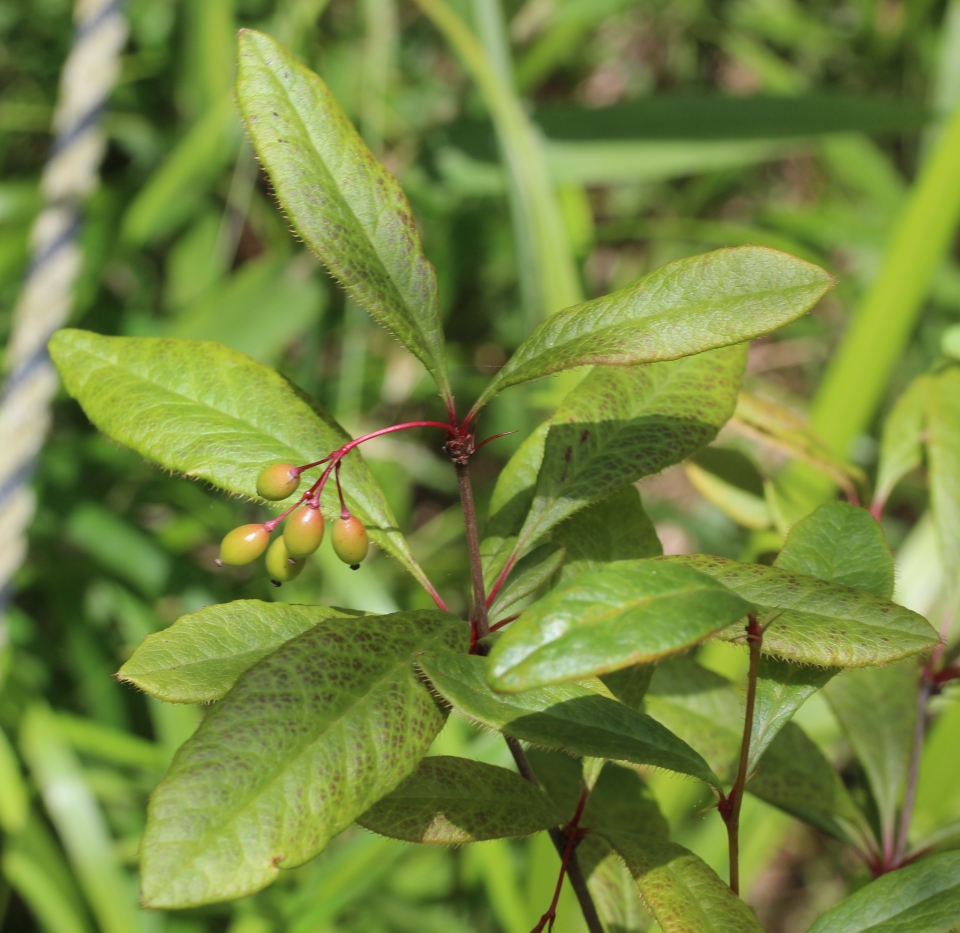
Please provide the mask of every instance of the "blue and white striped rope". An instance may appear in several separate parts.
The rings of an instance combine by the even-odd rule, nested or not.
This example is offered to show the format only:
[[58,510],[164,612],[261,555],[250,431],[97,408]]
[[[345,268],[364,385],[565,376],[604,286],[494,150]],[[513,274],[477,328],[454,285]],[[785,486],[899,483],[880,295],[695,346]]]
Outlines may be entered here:
[[[83,203],[98,185],[98,171],[105,147],[99,120],[119,72],[119,55],[126,41],[127,27],[120,0],[76,0],[74,39],[62,72],[53,124],[55,139],[39,185],[43,206],[33,225],[30,237],[31,258],[13,318],[13,325],[5,356],[5,377],[0,398],[0,614],[5,612],[12,594],[12,579],[26,556],[26,531],[35,511],[35,499],[30,484],[35,462],[50,427],[50,404],[57,390],[57,377],[46,348],[52,334],[67,321],[72,305],[73,288],[82,264],[77,239]],[[6,642],[6,625],[0,627],[0,647]]]

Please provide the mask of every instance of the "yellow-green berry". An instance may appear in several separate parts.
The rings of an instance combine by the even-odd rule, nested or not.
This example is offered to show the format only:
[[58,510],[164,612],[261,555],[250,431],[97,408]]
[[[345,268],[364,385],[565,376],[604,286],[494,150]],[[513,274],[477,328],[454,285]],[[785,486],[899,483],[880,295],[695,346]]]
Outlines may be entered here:
[[332,527],[331,536],[334,551],[341,560],[356,569],[368,554],[369,544],[367,533],[362,522],[353,515],[338,518]]
[[324,535],[324,521],[320,509],[310,505],[306,505],[291,514],[285,522],[283,538],[290,556],[297,559],[304,558],[317,550],[321,543]]
[[267,552],[265,561],[267,570],[272,580],[277,583],[287,582],[296,578],[302,570],[305,563],[304,559],[296,560],[291,557],[284,541],[283,537],[279,537],[272,542]]
[[285,499],[296,491],[300,481],[299,474],[292,472],[296,469],[293,464],[281,463],[265,468],[259,475],[257,481],[257,492],[262,498],[274,501]]
[[262,554],[266,548],[269,541],[270,535],[263,524],[246,524],[238,527],[229,532],[222,540],[220,550],[220,563],[239,566],[250,563]]

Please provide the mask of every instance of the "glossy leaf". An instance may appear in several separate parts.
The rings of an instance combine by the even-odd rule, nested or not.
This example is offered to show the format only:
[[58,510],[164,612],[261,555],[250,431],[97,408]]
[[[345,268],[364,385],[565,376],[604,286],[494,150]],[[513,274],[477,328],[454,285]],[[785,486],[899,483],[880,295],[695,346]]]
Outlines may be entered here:
[[420,667],[438,692],[462,714],[480,724],[539,746],[564,750],[576,755],[627,761],[637,764],[648,764],[691,775],[711,784],[718,783],[699,754],[651,718],[594,691],[582,684],[573,683],[537,689],[514,695],[497,694],[486,684],[486,660],[477,656],[445,656],[423,656]]
[[[218,344],[180,339],[103,337],[86,331],[63,329],[50,340],[50,351],[69,393],[78,400],[90,421],[108,436],[167,469],[207,481],[231,493],[256,499],[256,478],[264,466],[279,462],[310,463],[344,444],[350,438],[326,411],[276,372],[241,353]],[[384,496],[357,450],[344,459],[341,476],[348,507],[368,526],[370,537],[422,581],[423,574],[410,552]],[[335,488],[330,484],[321,501],[326,518],[333,520],[340,512]],[[304,473],[304,481],[319,474],[319,469]]]
[[825,694],[868,778],[878,809],[882,831],[893,834],[898,809],[908,770],[916,725],[919,672],[916,662],[909,661],[878,668],[846,672],[826,686]]
[[833,284],[833,278],[821,268],[794,257],[762,247],[744,247],[717,251],[672,262],[616,292],[559,312],[540,325],[519,348],[491,382],[475,406],[475,410],[506,387],[576,367],[595,364],[625,366],[662,360],[671,360],[743,342],[772,331],[801,316],[815,304]]
[[879,504],[885,503],[894,488],[904,476],[921,465],[923,458],[923,432],[926,419],[926,410],[935,381],[926,375],[921,375],[913,381],[899,398],[885,421],[882,435],[874,501]]
[[612,671],[632,665],[650,662],[688,648],[746,615],[752,606],[704,574],[659,560],[615,562],[566,582],[529,607],[494,646],[489,657],[491,685],[498,691],[515,692]]
[[[869,591],[880,597],[891,598],[895,581],[893,559],[880,524],[865,510],[843,502],[831,502],[822,506],[793,526],[774,564],[778,568]],[[827,684],[838,669],[798,665],[768,656],[761,659],[748,770],[752,768],[776,734],[812,694]]]
[[873,880],[820,917],[809,929],[808,933],[946,933],[960,924],[960,853],[950,852],[932,856]]
[[740,563],[706,554],[661,559],[691,567],[712,576],[735,593],[764,610],[762,621],[771,621],[764,635],[763,652],[801,663],[846,667],[860,667],[887,663],[928,649],[939,641],[934,629],[918,614],[870,593],[761,565]]
[[278,647],[320,623],[338,617],[363,615],[361,613],[322,607],[263,602],[259,600],[240,600],[229,603],[211,606],[184,616],[167,629],[147,636],[116,676],[123,681],[131,683],[160,700],[179,703],[205,703],[219,699],[227,693],[241,674]]
[[184,907],[245,896],[268,885],[281,869],[301,865],[413,771],[444,722],[444,714],[415,671],[414,661],[422,651],[465,650],[468,628],[453,616],[435,611],[411,611],[349,620],[336,618],[321,622],[245,671],[229,694],[207,714],[196,733],[180,748],[166,777],[152,794],[141,852],[143,902],[152,907]]
[[931,506],[943,561],[947,598],[953,606],[960,597],[960,367],[954,366],[937,375],[927,414],[929,477]]
[[623,368],[597,367],[568,396],[552,418],[531,507],[519,534],[520,548],[532,543],[582,508],[647,475],[654,474],[692,454],[711,441],[734,410],[746,359],[746,346],[737,346],[670,362]]
[[563,820],[545,794],[513,771],[480,762],[456,757],[441,756],[424,758],[410,776],[356,820],[359,824],[382,835],[414,843],[455,844],[528,835],[562,824]]
[[708,865],[690,851],[675,843],[654,841],[627,833],[603,832],[602,836],[618,853],[631,873],[647,905],[664,933],[763,933],[752,911]]
[[612,561],[635,560],[662,555],[662,546],[652,523],[643,508],[638,491],[633,485],[627,485],[604,499],[581,510],[555,528],[550,539],[565,548],[564,562],[559,577],[561,582]]
[[247,28],[239,33],[237,96],[251,138],[281,206],[301,238],[313,249],[350,295],[419,359],[435,379],[444,399],[451,400],[434,267],[424,258],[412,211],[398,183],[374,158],[324,82],[267,35]]

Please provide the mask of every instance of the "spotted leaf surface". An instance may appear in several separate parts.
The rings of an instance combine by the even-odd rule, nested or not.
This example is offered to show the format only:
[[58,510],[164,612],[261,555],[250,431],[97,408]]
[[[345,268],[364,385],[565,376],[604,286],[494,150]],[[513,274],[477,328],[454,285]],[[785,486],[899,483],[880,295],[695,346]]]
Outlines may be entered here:
[[147,636],[118,674],[119,679],[131,683],[160,700],[181,703],[208,703],[223,697],[242,673],[280,646],[322,622],[339,617],[357,617],[363,613],[318,606],[294,605],[253,600],[240,600],[229,603],[211,606],[184,616],[167,629]]
[[[257,499],[256,478],[265,465],[286,462],[302,465],[319,459],[349,440],[349,436],[325,410],[272,369],[235,350],[216,343],[180,339],[105,337],[81,330],[65,329],[54,334],[49,349],[67,389],[97,428],[113,439],[165,468],[210,483],[230,493]],[[424,580],[423,573],[414,559],[381,490],[359,453],[354,450],[343,462],[341,475],[348,506],[365,524],[373,541],[400,561],[417,579]],[[324,514],[331,522],[340,512],[335,488],[330,483],[321,501]],[[321,472],[317,469],[304,473],[301,489]]]
[[935,630],[918,614],[871,593],[762,565],[741,563],[707,555],[689,555],[662,559],[699,570],[712,576],[735,593],[763,610],[762,622],[771,621],[764,635],[763,651],[801,663],[843,667],[860,667],[883,664],[918,653],[935,645],[939,639]]
[[610,844],[624,861],[651,912],[664,933],[762,933],[762,929],[751,910],[709,866],[690,851],[677,844],[621,832],[602,832],[602,838]]
[[450,756],[425,757],[410,776],[357,820],[364,827],[385,836],[415,843],[460,844],[492,839],[524,836],[559,825],[564,821],[545,794],[513,771],[476,761]]
[[495,644],[489,656],[489,678],[495,690],[511,693],[604,673],[653,661],[686,649],[744,617],[753,607],[714,579],[693,569],[659,560],[618,561],[568,580],[529,607]]
[[563,750],[579,756],[628,761],[637,764],[649,764],[694,776],[706,782],[716,784],[717,780],[699,754],[654,720],[580,683],[572,683],[532,690],[514,695],[497,694],[487,685],[485,659],[475,656],[442,655],[421,657],[420,667],[438,692],[462,714],[480,724],[539,746]]
[[746,359],[746,346],[736,346],[672,362],[622,368],[597,367],[570,393],[551,420],[531,506],[518,536],[521,548],[533,542],[585,506],[602,499],[626,485],[684,459],[711,441],[733,412]]
[[142,896],[147,907],[178,908],[247,896],[269,884],[281,870],[304,863],[414,770],[443,724],[446,715],[415,670],[415,659],[424,651],[466,650],[468,628],[453,616],[436,611],[411,611],[382,616],[326,620],[290,641],[246,671],[225,698],[207,714],[197,732],[178,751],[167,775],[152,794],[141,852]]
[[239,33],[237,96],[248,132],[284,212],[302,238],[359,304],[421,360],[440,388],[445,399],[451,399],[434,269],[424,256],[410,206],[398,183],[372,155],[324,82],[267,35],[246,28]]
[[477,408],[504,388],[564,370],[591,364],[626,366],[655,361],[671,360],[747,341],[776,329],[806,313],[832,286],[833,278],[819,267],[775,250],[751,246],[721,250],[672,262],[616,292],[570,308],[553,315],[533,332],[494,378],[477,403]]

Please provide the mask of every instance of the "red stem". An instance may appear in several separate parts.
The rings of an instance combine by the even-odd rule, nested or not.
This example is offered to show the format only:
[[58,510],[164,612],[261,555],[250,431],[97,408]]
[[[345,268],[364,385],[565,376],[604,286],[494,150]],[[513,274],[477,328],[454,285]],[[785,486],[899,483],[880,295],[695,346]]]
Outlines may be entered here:
[[580,837],[578,827],[589,793],[586,787],[582,787],[577,807],[573,818],[565,829],[566,843],[563,854],[559,876],[553,897],[548,909],[534,928],[532,933],[541,933],[547,923],[552,931],[556,916],[556,911],[564,880],[574,848]]
[[487,609],[491,606],[497,594],[505,582],[516,562],[519,551],[518,547],[510,556],[507,562],[501,571],[491,589],[486,601]]
[[499,621],[495,624],[491,626],[489,630],[491,633],[516,620],[520,614],[518,613],[507,617]]

